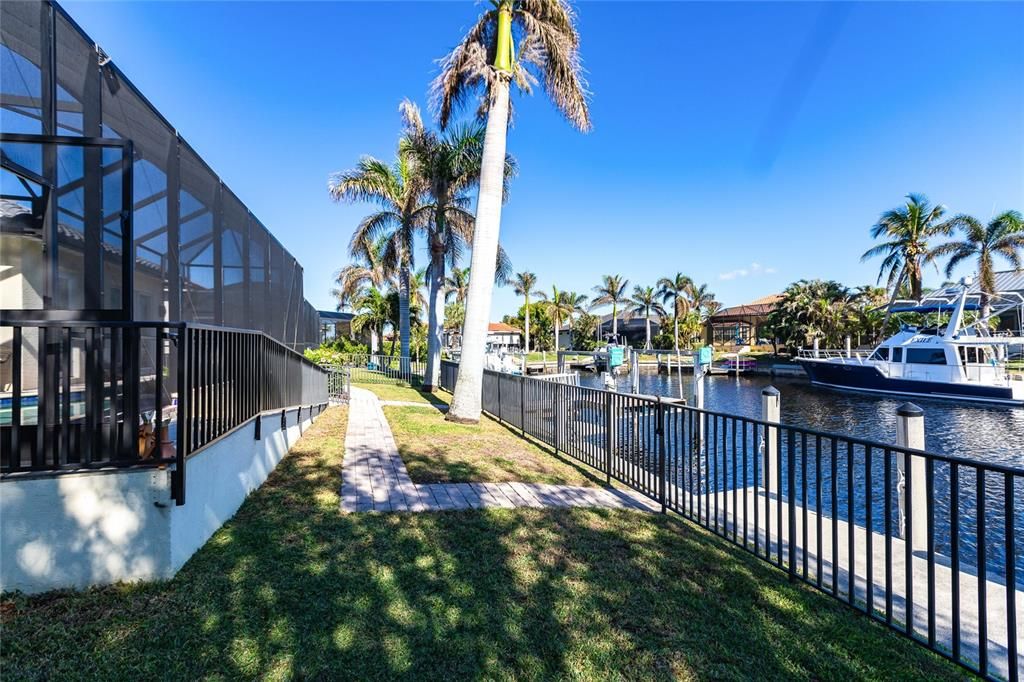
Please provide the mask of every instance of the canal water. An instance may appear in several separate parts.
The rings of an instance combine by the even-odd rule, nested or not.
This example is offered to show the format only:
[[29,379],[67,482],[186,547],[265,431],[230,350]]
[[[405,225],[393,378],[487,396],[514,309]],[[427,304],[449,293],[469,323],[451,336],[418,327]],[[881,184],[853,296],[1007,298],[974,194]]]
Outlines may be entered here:
[[[814,387],[804,378],[714,375],[705,379],[705,410],[761,419],[761,390],[771,384],[781,391],[781,423],[893,445],[896,439],[896,409],[906,400]],[[841,448],[837,463],[827,440],[822,444],[812,438],[800,448],[803,458],[795,497],[800,506],[883,533],[899,534],[895,517],[886,528],[884,473],[888,465],[891,475],[895,462],[885,460],[883,449],[870,450],[871,467],[864,466],[869,452],[859,445],[849,452]],[[925,412],[926,449],[935,453],[957,456],[976,461],[1024,468],[1024,408],[967,404],[943,401],[914,399]],[[733,446],[724,433],[708,436],[713,446],[693,459],[676,459],[669,467],[696,469],[699,493],[717,492],[747,485],[758,478],[751,462],[736,474],[729,473]],[[1005,566],[1006,494],[1002,475],[990,475],[985,480],[986,563],[996,576]],[[966,566],[975,562],[979,554],[976,479],[973,471],[960,467],[956,507],[960,521],[958,553]],[[950,520],[952,495],[950,465],[939,462],[934,469],[935,548],[938,553],[950,556],[952,540]],[[679,377],[660,374],[654,368],[641,370],[640,393],[679,398]],[[1014,480],[1013,520],[1017,566],[1024,565],[1024,477]],[[603,388],[600,375],[581,374],[581,386]],[[693,376],[682,374],[682,395],[691,401]],[[617,389],[626,394],[632,389],[629,376],[617,377]],[[686,446],[669,443],[669,452],[692,453]],[[863,493],[868,487],[873,491],[870,514]],[[692,481],[694,470],[675,474]],[[1024,571],[1017,574],[1019,587],[1024,587]],[[895,489],[890,491],[890,505],[896,506]],[[789,497],[788,484],[782,481],[782,494]],[[830,499],[828,491],[835,486],[839,495]],[[757,443],[749,443],[748,452],[758,452]],[[851,498],[846,490],[851,477],[850,490],[857,489]],[[866,471],[870,471],[871,483],[866,482]],[[820,499],[816,490],[826,491]]]
[[[896,443],[896,408],[905,401],[893,396],[888,397],[840,391],[813,386],[804,378],[753,376],[712,375],[705,378],[705,409],[759,419],[761,415],[761,390],[771,384],[781,392],[781,422],[787,424],[885,443]],[[1024,468],[1024,407],[991,406],[914,398],[913,402],[925,411],[926,449],[936,453]],[[679,376],[660,374],[653,368],[642,368],[640,378],[640,393],[676,397],[680,397]],[[599,374],[582,373],[581,386],[603,388]],[[692,374],[683,373],[683,396],[692,403]],[[620,376],[616,378],[619,392],[631,391],[630,376]]]

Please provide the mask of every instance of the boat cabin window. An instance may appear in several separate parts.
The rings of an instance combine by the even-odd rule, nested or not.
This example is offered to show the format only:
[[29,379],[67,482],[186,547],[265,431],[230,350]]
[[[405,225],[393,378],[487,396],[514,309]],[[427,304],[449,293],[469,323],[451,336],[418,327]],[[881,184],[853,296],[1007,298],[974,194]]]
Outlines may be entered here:
[[884,347],[884,346],[876,349],[869,359],[872,360],[888,360],[889,356],[889,347]]
[[961,359],[964,364],[986,364],[986,354],[984,348],[972,347],[965,347],[961,346],[960,351]]
[[907,363],[916,364],[943,365],[947,364],[944,349],[940,348],[908,348],[906,352],[906,357]]
[[892,357],[892,361],[896,363],[901,363],[903,360],[903,347],[898,347],[893,349]]

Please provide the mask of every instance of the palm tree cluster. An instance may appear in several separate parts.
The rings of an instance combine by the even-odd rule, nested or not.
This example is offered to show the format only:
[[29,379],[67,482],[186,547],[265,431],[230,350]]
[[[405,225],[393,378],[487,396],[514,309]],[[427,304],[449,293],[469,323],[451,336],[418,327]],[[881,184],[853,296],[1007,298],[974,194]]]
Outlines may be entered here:
[[[410,329],[419,319],[411,305],[415,238],[424,237],[431,259],[422,276],[428,281],[427,312],[427,366],[423,389],[431,390],[438,385],[444,304],[453,293],[459,303],[464,303],[469,285],[469,270],[456,267],[474,236],[475,220],[468,207],[472,200],[467,191],[479,181],[483,154],[483,127],[479,123],[454,126],[441,136],[424,126],[418,107],[407,99],[399,106],[404,128],[394,163],[389,164],[369,156],[362,158],[354,169],[333,174],[329,182],[329,194],[337,201],[375,204],[378,209],[361,220],[350,239],[349,254],[353,262],[339,272],[336,292],[340,306],[350,304],[357,310],[374,307],[376,298],[367,292],[389,286],[395,288],[399,302],[398,323],[401,356],[410,356]],[[499,245],[493,270],[502,282],[512,270],[507,256]],[[503,166],[503,188],[515,173],[515,161],[508,157]],[[375,333],[382,333],[383,326],[371,326]],[[447,267],[452,267],[452,277],[445,277]]]
[[[659,279],[656,286],[634,285],[629,296],[630,281],[617,274],[602,276],[601,283],[593,287],[594,297],[590,298],[577,292],[562,290],[553,284],[550,293],[538,291],[536,274],[526,271],[516,274],[514,284],[516,293],[525,299],[521,318],[517,321],[526,327],[526,349],[530,351],[529,317],[531,306],[531,296],[536,295],[539,301],[540,310],[551,320],[555,337],[555,348],[560,348],[560,332],[565,326],[574,338],[574,321],[587,321],[592,313],[601,309],[611,308],[611,335],[618,337],[618,319],[643,318],[645,323],[644,349],[653,348],[654,339],[651,328],[652,318],[663,324],[667,320],[672,320],[675,331],[672,340],[678,350],[680,337],[688,342],[699,335],[704,323],[720,306],[706,284],[696,285],[692,279],[678,272],[674,277]],[[599,342],[603,326],[599,318],[594,318],[593,327]],[[582,339],[571,338],[570,345],[576,347],[588,343]]]
[[885,290],[867,285],[851,290],[838,282],[830,280],[801,280],[786,287],[775,309],[769,314],[765,325],[761,326],[761,332],[768,335],[777,342],[790,347],[802,346],[810,340],[819,339],[823,347],[841,347],[848,335],[859,345],[864,338],[874,341],[882,331]]
[[[957,266],[969,260],[974,260],[981,293],[982,319],[989,317],[991,295],[995,294],[995,256],[1001,257],[1018,271],[1022,265],[1021,253],[1024,248],[1024,219],[1018,210],[1006,210],[985,223],[969,215],[961,214],[946,218],[946,207],[940,204],[932,205],[924,194],[908,194],[903,205],[884,212],[870,231],[872,238],[883,240],[863,254],[862,260],[883,256],[878,281],[884,280],[892,302],[906,290],[911,298],[919,300],[923,292],[922,270],[925,265],[946,258],[945,275],[949,279]],[[935,238],[951,236],[958,232],[961,238],[935,245]]]

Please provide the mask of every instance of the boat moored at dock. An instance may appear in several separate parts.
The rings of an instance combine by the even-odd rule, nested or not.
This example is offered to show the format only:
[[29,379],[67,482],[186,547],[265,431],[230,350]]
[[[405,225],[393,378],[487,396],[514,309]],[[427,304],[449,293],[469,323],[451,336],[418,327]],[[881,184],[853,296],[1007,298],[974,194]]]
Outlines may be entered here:
[[[965,324],[965,312],[980,310],[965,286],[958,286],[929,296],[916,305],[892,310],[894,314],[905,313],[949,315],[948,323],[919,328],[906,326],[880,344],[869,354],[846,351],[804,350],[798,359],[813,384],[840,389],[907,396],[1024,405],[1024,375],[1011,373],[1006,365],[1011,348],[1024,343],[1024,336],[992,332],[982,317]],[[1024,301],[1011,301],[1012,307],[1024,305]],[[1007,308],[995,308],[988,318]]]

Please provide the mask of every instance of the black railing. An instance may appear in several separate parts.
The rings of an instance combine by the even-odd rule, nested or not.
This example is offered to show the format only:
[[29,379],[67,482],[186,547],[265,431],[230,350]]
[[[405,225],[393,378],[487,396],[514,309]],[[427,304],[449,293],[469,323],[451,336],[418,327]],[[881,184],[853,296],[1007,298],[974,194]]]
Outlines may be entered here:
[[[806,582],[981,675],[1017,680],[1023,664],[1017,617],[1024,608],[1024,583],[1016,570],[1024,559],[1024,470],[695,408],[657,397],[624,394],[487,371],[483,383],[483,409],[492,416],[660,502],[664,510],[672,510],[787,572],[791,579]],[[441,385],[450,392],[454,387],[457,364],[442,362]]]
[[352,383],[381,384],[403,384],[417,386],[422,383],[425,370],[425,363],[408,356],[393,356],[381,354],[353,354],[341,354],[335,362],[324,366],[335,369],[347,369]]
[[173,464],[172,495],[178,504],[184,503],[185,458],[257,415],[267,411],[325,405],[327,398],[327,374],[322,369],[263,333],[182,323],[132,322],[1,321],[0,326],[0,475],[14,475],[102,468]]

